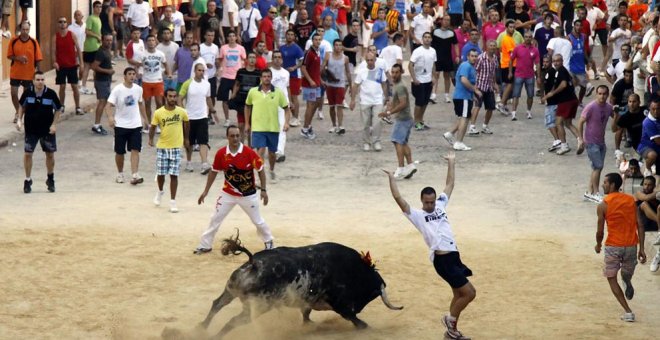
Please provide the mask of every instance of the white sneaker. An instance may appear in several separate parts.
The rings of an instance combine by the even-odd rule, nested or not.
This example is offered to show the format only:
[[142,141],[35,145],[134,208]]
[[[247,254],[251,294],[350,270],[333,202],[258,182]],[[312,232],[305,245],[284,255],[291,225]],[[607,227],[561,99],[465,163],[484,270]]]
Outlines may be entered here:
[[363,151],[370,151],[371,147],[372,146],[368,143],[364,143],[363,146]]
[[452,101],[448,94],[445,94],[445,102],[447,103],[451,103]]
[[650,265],[650,271],[653,272],[657,272],[660,266],[660,252],[657,252],[652,261]]
[[5,30],[7,31],[2,32],[2,36],[7,39],[10,39],[11,37],[11,32],[9,30]]
[[437,97],[438,96],[434,93],[432,93],[430,97],[430,101],[436,102],[435,101],[435,100]]
[[289,126],[293,127],[297,127],[301,125],[301,124],[298,118],[293,117],[290,119]]
[[625,321],[626,322],[634,322],[635,320],[635,314],[631,312],[632,313],[625,313],[621,316],[621,320]]
[[468,136],[479,136],[480,132],[473,126],[474,127],[470,127],[468,131]]
[[323,120],[324,118],[324,114],[322,110],[317,110],[317,116],[319,120]]
[[513,121],[517,121],[516,112],[514,111],[515,112],[511,112],[511,120]]
[[548,148],[548,152],[552,152],[555,151],[561,147],[561,142],[557,140],[558,141],[554,141],[552,145]]
[[493,134],[492,130],[490,130],[488,126],[484,126],[486,127],[482,127],[481,132],[481,133],[486,134]]
[[123,173],[119,173],[116,177],[116,183],[124,183],[125,177],[124,179],[124,175]]
[[453,148],[454,150],[461,151],[469,151],[473,149],[462,142],[458,142],[458,141],[454,143]]
[[614,152],[615,159],[619,162],[621,162],[624,155],[624,153],[620,150],[616,149]]
[[170,205],[169,212],[174,213],[178,213],[179,211],[177,207],[176,202],[175,200],[170,200]]
[[273,184],[278,182],[276,174],[274,171],[270,171],[270,183],[274,183]]
[[224,128],[225,126],[225,128],[230,126],[231,125],[231,121],[228,119],[226,120],[225,121],[223,125]]
[[410,163],[404,167],[403,175],[405,179],[410,179],[417,171],[417,169],[414,163]]
[[193,172],[194,170],[193,166],[191,162],[187,162],[185,167],[185,171],[189,172]]
[[376,151],[380,151],[382,150],[382,146],[380,142],[375,142],[373,145],[374,150]]
[[571,150],[569,146],[567,145],[561,145],[557,151],[556,152],[557,155],[563,155],[567,153]]
[[528,119],[532,119],[532,115],[530,111],[527,111],[526,114],[526,118]]
[[164,191],[159,191],[154,198],[153,202],[156,206],[160,206],[162,197],[164,195]]
[[201,175],[207,175],[210,171],[212,167],[207,163],[203,163],[201,166]]
[[327,131],[330,133],[336,133],[337,131],[337,127],[334,126],[332,127]]
[[444,139],[451,145],[449,146],[454,146],[455,142],[455,140],[453,134],[450,132],[445,132],[443,135]]
[[400,168],[398,166],[393,175],[393,176],[396,180],[400,180],[404,178],[403,174],[404,172],[404,168]]
[[660,245],[660,232],[659,232],[653,244],[654,245]]

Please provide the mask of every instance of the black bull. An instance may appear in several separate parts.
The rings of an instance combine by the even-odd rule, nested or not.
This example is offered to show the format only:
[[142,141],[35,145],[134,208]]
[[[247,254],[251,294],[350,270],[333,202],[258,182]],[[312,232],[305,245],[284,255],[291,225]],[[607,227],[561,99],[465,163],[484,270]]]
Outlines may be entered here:
[[[253,254],[241,245],[238,235],[234,238],[224,240],[222,251],[223,255],[246,253],[249,260],[233,272],[222,294],[214,301],[206,319],[200,324],[206,329],[217,312],[236,298],[240,299],[243,304],[242,312],[230,320],[216,336],[221,337],[234,328],[247,323],[276,306],[287,306],[301,309],[304,322],[310,322],[309,316],[312,310],[332,310],[351,322],[358,328],[365,328],[368,324],[356,317],[368,303],[380,296],[387,307],[397,311],[404,307],[395,307],[389,302],[385,290],[385,283],[370,261],[364,261],[362,256],[356,251],[340,244],[327,242],[303,247],[280,247]],[[257,299],[259,303],[250,308],[250,299]]]

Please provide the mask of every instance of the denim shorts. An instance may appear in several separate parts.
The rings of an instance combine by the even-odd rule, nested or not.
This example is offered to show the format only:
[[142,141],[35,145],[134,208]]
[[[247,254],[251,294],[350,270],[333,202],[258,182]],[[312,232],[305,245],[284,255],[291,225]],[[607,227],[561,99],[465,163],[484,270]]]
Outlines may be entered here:
[[321,91],[321,87],[312,88],[308,88],[302,87],[302,92],[303,100],[308,102],[312,102],[316,101],[322,97]]
[[606,152],[606,146],[597,144],[586,144],[586,149],[588,157],[591,162],[592,169],[597,170],[603,169],[604,165],[604,161]]
[[397,144],[407,145],[411,130],[414,124],[414,120],[412,119],[404,120],[400,120],[396,119],[394,123],[391,134],[391,141]]
[[279,140],[279,132],[252,132],[252,148],[257,149],[267,147],[269,152],[274,153],[277,151],[278,144]]
[[545,108],[545,115],[544,113],[545,121],[545,127],[548,128],[552,128],[556,127],[555,120],[556,122],[556,117],[557,105],[547,105]]
[[520,78],[516,77],[514,80],[514,84],[512,98],[520,98],[523,85],[524,83],[526,91],[527,98],[534,98],[534,93],[535,85],[534,78]]

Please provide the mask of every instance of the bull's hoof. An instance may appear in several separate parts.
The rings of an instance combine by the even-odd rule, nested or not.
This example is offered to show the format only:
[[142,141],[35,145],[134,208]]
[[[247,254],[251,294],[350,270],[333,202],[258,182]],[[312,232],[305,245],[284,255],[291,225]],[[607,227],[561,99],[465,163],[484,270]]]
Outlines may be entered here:
[[354,322],[356,329],[361,330],[368,328],[368,324],[362,320],[356,319]]

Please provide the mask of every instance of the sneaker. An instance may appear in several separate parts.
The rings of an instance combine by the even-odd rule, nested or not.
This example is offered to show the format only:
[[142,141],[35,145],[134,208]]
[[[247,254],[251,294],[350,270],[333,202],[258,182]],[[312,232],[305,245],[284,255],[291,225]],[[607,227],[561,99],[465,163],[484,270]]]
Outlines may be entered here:
[[374,150],[376,151],[380,151],[382,150],[382,146],[380,142],[375,142],[373,145]]
[[125,179],[123,173],[121,173],[116,176],[116,183],[120,183],[118,184],[124,183]]
[[621,316],[621,320],[625,321],[626,322],[633,322],[635,321],[635,317],[634,313],[630,312],[632,313],[625,313]]
[[193,172],[194,170],[193,166],[191,162],[187,162],[185,167],[185,171],[188,172]]
[[563,155],[567,153],[571,150],[569,146],[567,145],[561,145],[557,151],[556,152],[557,155]]
[[499,104],[496,104],[496,109],[503,115],[507,116],[511,113],[507,110],[509,109],[501,103],[497,103]]
[[346,131],[344,127],[343,126],[339,126],[336,133],[339,135],[343,135]]
[[451,103],[452,101],[448,94],[445,94],[445,103]]
[[301,133],[302,136],[307,139],[312,140],[316,138],[316,136],[313,131],[312,128],[313,127],[307,128],[309,129],[302,128],[300,133]]
[[527,111],[526,114],[526,118],[528,119],[532,119],[532,115],[530,111]]
[[583,195],[583,200],[593,202],[597,201],[596,200],[592,193],[585,192]]
[[93,126],[91,129],[93,133],[100,135],[106,135],[109,133],[103,127],[99,125],[98,127]]
[[211,166],[207,163],[203,163],[201,167],[201,171],[200,174],[202,175],[206,175],[210,172],[211,168]]
[[147,128],[142,128],[142,131],[140,131],[144,134],[147,134],[148,136],[149,132],[149,129]]
[[279,163],[284,162],[286,160],[286,156],[283,154],[278,153],[276,157],[276,162]]
[[393,122],[390,118],[386,117],[382,117],[381,120],[387,124],[390,125],[394,124],[393,123]]
[[625,296],[627,300],[632,300],[632,299],[634,295],[634,288],[630,280],[622,277],[622,283]]
[[176,203],[173,199],[172,201],[171,199],[170,204],[169,212],[174,213],[178,213],[179,211],[177,207]]
[[442,322],[445,327],[446,327],[447,333],[450,337],[450,338],[455,339],[463,335],[457,330],[456,325],[456,320],[451,320],[449,315],[445,315],[444,317],[443,315]]
[[213,118],[209,116],[208,119],[208,124],[211,125],[215,125],[215,122]]
[[144,179],[140,176],[139,175],[132,177],[132,178],[130,182],[131,185],[135,185],[140,184],[144,182]]
[[490,128],[486,126],[487,127],[482,127],[481,132],[481,133],[486,134],[493,134],[492,130],[488,129]]
[[432,93],[430,97],[430,102],[433,102],[431,103],[436,104],[436,100],[437,96],[435,93]]
[[366,151],[370,151],[371,147],[372,146],[368,143],[364,143],[363,146],[363,151],[368,152]]
[[270,182],[272,183],[276,183],[278,182],[276,174],[274,171],[270,171]]
[[511,120],[513,121],[517,121],[516,113],[511,113]]
[[650,271],[653,272],[657,272],[660,266],[660,252],[657,252],[652,261],[650,265]]
[[327,131],[332,134],[332,133],[336,133],[337,132],[337,128],[338,127],[334,126],[332,127]]
[[10,39],[11,37],[11,32],[9,30],[5,30],[7,31],[2,32],[2,36],[7,39]]
[[317,117],[319,120],[323,120],[324,118],[324,114],[322,110],[317,110]]
[[271,240],[264,243],[265,248],[263,249],[267,250],[270,250],[274,248],[274,244],[273,240]]
[[597,193],[592,195],[594,199],[595,203],[601,203],[603,199],[603,196],[599,193]]
[[462,333],[458,332],[460,334],[458,337],[450,335],[448,332],[445,332],[444,334],[444,338],[442,339],[449,340],[471,340],[471,338],[464,336]]
[[453,146],[453,149],[459,151],[469,151],[473,149],[462,142],[455,142]]
[[47,189],[50,193],[55,192],[55,183],[53,178],[48,178],[46,181]]
[[660,245],[660,231],[657,236],[655,241],[654,241],[653,245]]
[[29,180],[24,180],[24,189],[23,189],[26,194],[31,192],[31,186],[33,182],[31,179]]
[[586,92],[585,96],[588,97],[592,94],[595,88],[591,83],[588,83],[586,87]]
[[417,171],[417,169],[414,163],[407,164],[404,168],[403,174],[405,179],[410,179]]
[[79,91],[81,93],[79,94],[87,95],[91,94],[91,91],[85,87],[81,87]]
[[224,128],[225,126],[225,128],[230,126],[231,125],[231,121],[228,119],[224,121],[223,126]]
[[617,149],[614,153],[615,159],[620,162],[622,161],[624,154],[623,152]]
[[560,141],[556,141],[551,145],[552,146],[548,148],[548,152],[552,152],[560,148],[561,144],[561,142]]
[[456,142],[452,133],[450,132],[445,132],[443,135],[444,139],[451,145],[449,146],[454,146],[455,142]]
[[472,136],[474,137],[479,136],[480,132],[475,128],[477,127],[470,127],[468,131],[468,136]]
[[400,168],[398,166],[393,175],[393,176],[395,180],[400,180],[404,178],[403,173],[405,168]]
[[203,248],[197,247],[193,252],[193,254],[197,255],[201,255],[212,251],[212,248]]
[[417,131],[421,131],[430,129],[430,126],[429,126],[423,122],[419,122],[415,124],[415,128]]
[[301,124],[298,118],[294,117],[293,117],[290,119],[289,126],[293,127],[297,127],[301,125]]
[[84,115],[85,113],[85,112],[82,108],[78,107],[77,109],[76,107],[75,114],[78,115]]
[[156,195],[153,200],[153,202],[156,206],[160,206],[162,197],[164,195],[164,191],[158,191]]
[[199,144],[194,144],[193,147],[193,152],[199,152],[200,148]]

